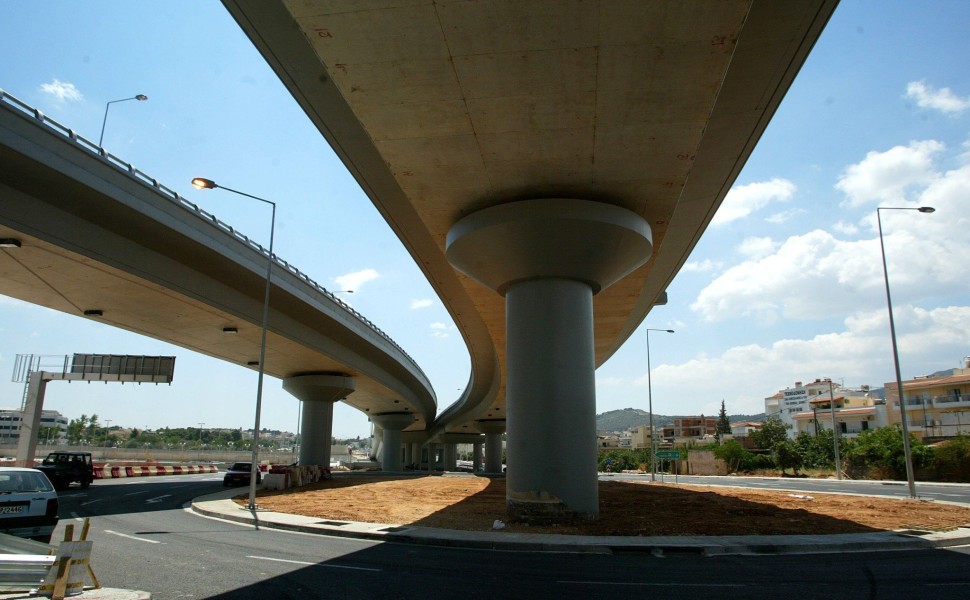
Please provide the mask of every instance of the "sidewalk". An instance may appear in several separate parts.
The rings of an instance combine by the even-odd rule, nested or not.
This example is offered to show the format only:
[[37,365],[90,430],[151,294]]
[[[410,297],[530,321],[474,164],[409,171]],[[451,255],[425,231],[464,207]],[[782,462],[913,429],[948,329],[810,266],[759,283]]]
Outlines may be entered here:
[[269,528],[333,536],[401,543],[498,550],[591,553],[636,552],[658,555],[684,553],[703,555],[800,554],[941,548],[970,544],[970,527],[941,533],[907,532],[880,532],[855,534],[766,536],[673,536],[651,537],[608,536],[600,537],[545,534],[527,534],[498,531],[480,532],[401,525],[322,520],[317,518],[258,510],[254,513],[234,503],[231,498],[240,494],[238,490],[226,490],[193,500],[192,510],[201,515]]

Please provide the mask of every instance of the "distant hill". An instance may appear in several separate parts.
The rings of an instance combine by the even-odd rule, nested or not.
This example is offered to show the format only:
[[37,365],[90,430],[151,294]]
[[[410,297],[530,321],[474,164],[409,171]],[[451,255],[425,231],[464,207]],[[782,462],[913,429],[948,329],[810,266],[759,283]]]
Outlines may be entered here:
[[[607,411],[596,416],[596,427],[598,431],[605,431],[620,432],[634,429],[639,426],[649,424],[650,413],[641,409],[626,408],[619,410]],[[733,422],[744,421],[752,421],[759,422],[764,419],[764,412],[756,415],[729,415],[729,420]],[[659,415],[654,415],[654,427],[661,427],[670,423],[676,418],[680,418],[680,415],[671,416]]]

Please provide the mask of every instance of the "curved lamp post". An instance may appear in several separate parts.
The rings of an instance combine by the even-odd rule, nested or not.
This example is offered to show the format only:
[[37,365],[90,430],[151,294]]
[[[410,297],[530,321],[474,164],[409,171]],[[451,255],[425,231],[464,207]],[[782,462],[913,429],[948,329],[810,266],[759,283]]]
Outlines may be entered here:
[[657,464],[656,455],[657,450],[656,445],[652,404],[652,388],[649,341],[649,332],[654,331],[670,333],[675,333],[674,330],[664,329],[658,329],[646,328],[646,335],[647,356],[648,368],[648,393],[649,423],[651,446],[651,480],[656,482],[656,468]]
[[143,94],[139,94],[132,97],[107,102],[105,110],[101,132],[98,144],[101,148],[103,140],[106,122],[110,105],[114,103],[123,102],[132,100],[143,101],[147,101],[148,97]]
[[902,427],[903,445],[907,477],[908,489],[910,498],[916,499],[915,480],[909,436],[909,431],[906,413],[902,382],[900,370],[896,337],[887,266],[881,221],[881,210],[913,210],[923,213],[932,213],[936,210],[932,207],[925,206],[916,208],[904,207],[877,207],[877,219],[888,309],[896,381]]
[[260,427],[261,403],[265,364],[266,341],[273,259],[273,245],[275,225],[275,214],[276,206],[274,202],[217,184],[212,180],[201,178],[194,178],[191,183],[198,189],[214,189],[219,188],[253,199],[269,204],[272,208],[270,234],[265,281],[265,290],[262,319],[262,326],[259,361],[258,366],[258,377],[252,450],[251,477],[248,505],[248,509],[254,512],[258,507],[255,501],[258,461],[258,446]]

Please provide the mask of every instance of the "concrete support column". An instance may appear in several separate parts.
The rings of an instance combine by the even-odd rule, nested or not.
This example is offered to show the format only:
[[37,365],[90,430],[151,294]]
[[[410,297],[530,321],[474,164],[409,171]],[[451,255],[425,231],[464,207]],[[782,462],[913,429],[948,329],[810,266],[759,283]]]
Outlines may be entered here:
[[427,443],[428,455],[428,462],[427,469],[429,473],[436,471],[438,462],[437,457],[437,444],[432,442]]
[[413,462],[412,447],[414,445],[407,443],[403,444],[404,450],[404,467],[410,466]]
[[444,450],[443,466],[445,471],[457,471],[457,443],[446,443],[442,445]]
[[375,424],[379,425],[383,431],[383,438],[381,458],[382,470],[389,472],[399,472],[403,470],[402,461],[402,448],[401,431],[415,422],[415,417],[409,413],[385,413],[380,415],[373,415],[372,420]]
[[482,420],[475,423],[477,429],[485,435],[485,439],[484,472],[490,474],[501,474],[503,471],[502,456],[503,452],[503,444],[502,435],[506,430],[506,423],[505,419],[497,419],[495,420]]
[[598,515],[598,496],[595,423],[595,365],[593,337],[592,290],[585,282],[560,279],[542,279],[512,284],[506,292],[507,344],[508,455],[510,464],[515,458],[515,468],[509,469],[506,486],[514,492],[507,496],[510,515],[527,521],[554,517],[558,513],[577,513],[590,518]]
[[15,466],[33,468],[46,388],[49,379],[45,378],[45,372],[35,371],[28,374],[28,394],[20,426]]
[[316,465],[329,466],[332,435],[333,413],[333,404],[345,398],[355,390],[355,380],[351,377],[342,375],[322,374],[292,376],[283,381],[283,388],[303,402],[301,421],[301,431],[302,441],[300,447],[298,460],[300,465]]
[[482,469],[482,443],[473,443],[473,473],[479,473]]
[[420,465],[422,461],[422,448],[420,443],[415,442],[410,444],[411,448],[412,458],[412,463],[416,465],[416,469],[420,471]]
[[[467,215],[453,225],[446,238],[446,255],[454,267],[506,297],[506,399],[508,407],[507,500],[510,519],[529,522],[558,522],[598,516],[595,419],[595,349],[593,343],[593,296],[646,263],[653,251],[650,227],[641,216],[618,206],[585,200],[553,198],[507,202]],[[489,441],[486,437],[486,462],[488,466]]]

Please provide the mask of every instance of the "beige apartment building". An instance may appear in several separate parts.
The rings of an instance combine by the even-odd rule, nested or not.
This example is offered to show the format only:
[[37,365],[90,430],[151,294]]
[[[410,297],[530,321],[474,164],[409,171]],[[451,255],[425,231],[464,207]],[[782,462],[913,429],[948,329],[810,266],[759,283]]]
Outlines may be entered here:
[[792,415],[793,429],[794,436],[804,431],[814,436],[818,431],[837,429],[840,435],[853,438],[863,431],[883,427],[889,424],[885,400],[870,397],[869,388],[865,386],[860,390],[854,390],[839,388],[836,395],[834,387],[832,394],[824,394],[818,395],[808,401],[809,410]]
[[[959,434],[970,434],[970,359],[965,359],[963,367],[928,376],[923,376],[902,382],[905,401],[905,409],[909,431],[926,442],[934,442],[953,437]],[[900,423],[901,419],[897,383],[894,381],[885,383],[889,423]]]

